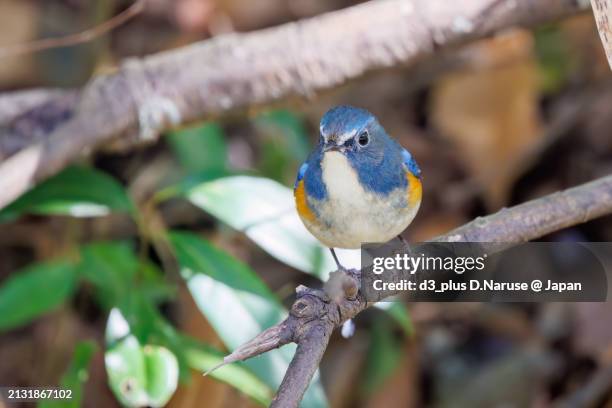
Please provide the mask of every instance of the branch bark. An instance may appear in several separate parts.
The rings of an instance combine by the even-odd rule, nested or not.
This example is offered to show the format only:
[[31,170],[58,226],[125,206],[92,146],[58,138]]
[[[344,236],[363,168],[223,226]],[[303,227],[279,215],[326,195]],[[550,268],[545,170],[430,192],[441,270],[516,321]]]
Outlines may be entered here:
[[49,96],[34,108],[20,101],[20,94],[11,94],[11,101],[25,109],[21,115],[0,113],[0,118],[13,118],[0,128],[0,209],[38,182],[56,173],[77,157],[113,140],[118,140],[128,145],[150,141],[163,130],[199,119],[250,106],[264,104],[293,95],[311,96],[317,91],[332,88],[371,70],[400,65],[410,65],[444,47],[451,47],[515,25],[530,25],[560,18],[588,7],[588,1],[574,0],[465,0],[459,1],[377,0],[309,19],[247,34],[232,34],[140,59],[128,59],[115,73],[96,77],[81,90]]
[[[345,321],[354,317],[374,302],[367,302],[360,291],[360,270],[334,271],[329,279],[335,283],[325,285],[342,288],[340,296],[331,295],[329,290],[324,291],[301,286],[296,289],[297,297],[286,320],[267,330],[233,352],[224,359],[224,364],[247,359],[291,342],[298,343],[298,348],[273,402],[272,407],[297,407],[317,368],[333,331]],[[440,242],[492,242],[510,246],[538,238],[555,231],[612,213],[612,174],[591,182],[502,210],[492,215],[479,218],[433,240]]]
[[612,68],[612,29],[611,25],[612,13],[612,0],[591,0],[592,7],[596,23],[602,44],[608,60],[611,70]]

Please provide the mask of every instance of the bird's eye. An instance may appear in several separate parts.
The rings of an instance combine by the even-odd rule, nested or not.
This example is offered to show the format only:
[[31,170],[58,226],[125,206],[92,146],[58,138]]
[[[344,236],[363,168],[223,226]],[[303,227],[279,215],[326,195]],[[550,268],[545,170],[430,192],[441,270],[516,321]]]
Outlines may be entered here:
[[361,147],[366,146],[369,142],[369,135],[367,131],[364,131],[360,133],[358,137],[358,142]]

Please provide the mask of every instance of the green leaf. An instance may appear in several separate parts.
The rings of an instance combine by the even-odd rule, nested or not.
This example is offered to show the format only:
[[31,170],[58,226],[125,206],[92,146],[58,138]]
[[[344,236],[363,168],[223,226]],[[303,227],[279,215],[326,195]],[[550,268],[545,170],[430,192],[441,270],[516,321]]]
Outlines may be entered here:
[[98,242],[84,246],[81,250],[81,261],[78,266],[80,275],[94,286],[96,299],[103,308],[110,309],[117,307],[129,323],[129,331],[142,345],[149,342],[158,343],[170,347],[179,360],[181,379],[187,378],[189,374],[188,367],[180,355],[180,348],[173,339],[174,330],[159,313],[155,306],[156,302],[171,298],[176,291],[174,287],[165,281],[162,273],[155,265],[148,261],[141,262],[136,256],[130,243],[121,241],[114,242]]
[[13,274],[0,289],[0,331],[2,331],[26,324],[43,314],[55,309],[71,296],[75,287],[76,279],[75,267],[66,262],[53,262],[36,264]]
[[402,329],[406,336],[412,336],[414,333],[414,328],[410,317],[405,305],[403,303],[396,301],[390,301],[388,302],[378,302],[373,306],[388,314]]
[[168,282],[165,278],[163,273],[157,265],[148,260],[141,263],[139,269],[140,273],[140,282],[138,282],[139,292],[147,299],[156,304],[174,299],[177,294],[177,289],[176,285]]
[[179,182],[164,188],[156,192],[153,199],[157,202],[161,202],[169,199],[186,195],[191,190],[201,184],[210,181],[223,177],[234,175],[231,171],[220,169],[210,170],[189,175]]
[[[225,354],[186,336],[178,333],[174,327],[163,317],[150,301],[141,297],[134,296],[132,302],[126,302],[120,307],[121,312],[129,321],[129,331],[142,343],[148,342],[163,345],[173,352],[179,363],[179,379],[188,380],[191,375],[189,367],[204,372],[221,363]],[[233,365],[214,371],[211,376],[237,388],[237,389],[263,405],[269,405],[272,393],[270,387],[263,383],[248,369],[240,365]],[[126,326],[117,330],[109,337],[109,341],[116,340],[126,333]]]
[[[272,293],[253,271],[226,253],[214,247],[209,243],[193,234],[180,232],[173,232],[169,235],[181,269],[181,274],[186,281],[197,304],[222,338],[229,347],[235,348],[267,327],[276,324],[287,315]],[[240,325],[239,330],[236,326],[237,321]]]
[[[182,274],[199,309],[206,317],[229,349],[233,350],[269,327],[279,322],[286,316],[286,312],[268,288],[251,269],[224,252],[214,247],[209,243],[193,234],[173,231],[170,236]],[[276,389],[280,384],[295,350],[295,346],[287,346],[269,352],[243,363],[271,388]],[[303,407],[319,407],[326,406],[326,400],[317,376],[304,397]]]
[[260,247],[279,260],[297,269],[314,275],[325,280],[329,271],[335,269],[333,258],[306,229],[297,215],[292,190],[270,179],[246,176],[233,176],[202,183],[188,191],[186,195],[191,202],[232,227],[245,233]]
[[74,166],[66,169],[57,175],[43,182],[19,198],[9,206],[0,211],[0,221],[11,220],[24,213],[50,215],[67,215],[77,217],[90,217],[106,215],[113,211],[122,212],[133,212],[133,206],[124,189],[116,180],[104,173],[94,169]]
[[137,258],[132,243],[125,241],[109,241],[92,243],[81,248],[81,260],[78,265],[79,273],[85,280],[94,285],[96,298],[102,306],[108,309],[121,303],[137,292],[141,295],[155,303],[169,299],[176,293],[176,288],[165,280],[161,270],[149,260],[142,261]]
[[178,363],[176,357],[167,348],[153,345],[144,345],[143,350],[147,381],[147,391],[150,397],[150,406],[164,406],[176,390],[178,383]]
[[215,170],[225,169],[227,158],[227,148],[224,136],[223,131],[219,125],[215,123],[207,123],[200,126],[180,130],[169,133],[167,139],[179,160],[183,168],[190,173],[203,172]]
[[[234,387],[263,406],[269,406],[273,394],[273,390],[250,371],[241,364],[231,364],[219,368],[209,374],[211,376]],[[183,350],[188,363],[191,367],[201,372],[206,372],[222,363],[225,354],[209,346],[202,344],[190,339],[183,340]]]
[[126,299],[133,289],[132,283],[140,265],[134,254],[132,246],[126,242],[118,241],[114,242],[98,242],[84,246],[81,250],[81,260],[78,266],[80,275],[95,286],[97,300],[108,309]]
[[83,398],[83,387],[89,378],[88,369],[91,360],[97,349],[96,343],[92,341],[83,341],[76,345],[73,355],[73,358],[67,370],[60,381],[60,388],[72,390],[72,399],[60,400],[46,400],[42,401],[38,404],[38,408],[77,408],[81,406]]
[[110,386],[118,400],[126,407],[140,407],[144,406],[159,407],[164,406],[176,390],[178,383],[178,363],[174,354],[164,347],[150,344],[142,345],[129,331],[129,325],[118,309],[113,309],[109,317],[106,336],[108,344],[108,348],[105,354],[105,363]]

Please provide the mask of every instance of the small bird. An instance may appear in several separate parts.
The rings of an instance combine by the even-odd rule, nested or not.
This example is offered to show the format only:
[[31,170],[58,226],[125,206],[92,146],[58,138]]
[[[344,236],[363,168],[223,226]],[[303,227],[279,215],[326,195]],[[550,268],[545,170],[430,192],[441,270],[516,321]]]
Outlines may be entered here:
[[320,138],[317,146],[299,170],[294,188],[294,195],[298,213],[307,229],[321,242],[329,248],[339,269],[343,269],[333,248],[358,248],[364,243],[385,243],[396,237],[403,241],[399,234],[411,223],[419,208],[422,195],[421,172],[416,162],[410,153],[389,136],[373,114],[363,109],[350,106],[337,106],[325,113],[320,122]]

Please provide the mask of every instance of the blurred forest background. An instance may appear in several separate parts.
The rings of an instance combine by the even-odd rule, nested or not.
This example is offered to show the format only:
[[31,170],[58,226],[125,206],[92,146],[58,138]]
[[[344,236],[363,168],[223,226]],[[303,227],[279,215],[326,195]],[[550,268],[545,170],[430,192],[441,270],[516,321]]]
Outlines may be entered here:
[[[332,105],[351,104],[371,110],[391,135],[411,151],[423,170],[424,198],[420,213],[404,235],[410,241],[427,240],[481,215],[612,173],[612,79],[590,11],[532,29],[515,29],[427,59],[413,67],[382,70],[306,100],[297,98],[177,129],[136,150],[113,144],[56,175],[0,212],[0,384],[6,386],[63,386],[75,389],[73,404],[42,403],[38,406],[116,407],[120,406],[219,407],[255,407],[269,402],[284,373],[292,351],[290,347],[201,376],[229,351],[282,318],[298,284],[317,286],[333,266],[325,251],[296,224],[291,191],[296,171],[318,138],[318,120]],[[491,304],[397,303],[367,310],[356,319],[357,333],[348,340],[335,333],[303,406],[314,407],[490,407],[543,407],[564,401],[580,406],[612,406],[612,306],[608,303]],[[112,71],[123,58],[147,55],[227,33],[256,30],[354,5],[351,0],[149,0],[143,12],[111,32],[85,44],[2,58],[0,62],[0,91],[39,87],[79,87],[94,75]],[[122,0],[0,0],[0,47],[81,31],[109,19],[132,4]],[[545,240],[612,241],[612,219],[608,217],[548,236]]]

